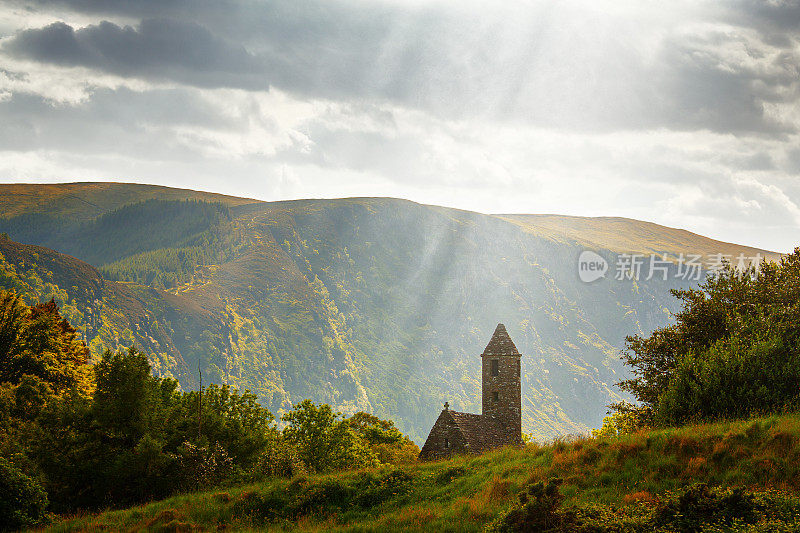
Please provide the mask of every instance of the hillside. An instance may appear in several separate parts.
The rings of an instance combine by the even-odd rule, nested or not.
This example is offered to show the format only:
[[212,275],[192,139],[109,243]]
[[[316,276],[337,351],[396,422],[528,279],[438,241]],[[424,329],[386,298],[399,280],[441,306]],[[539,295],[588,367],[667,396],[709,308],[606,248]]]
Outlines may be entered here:
[[191,302],[172,294],[144,287],[105,280],[95,268],[85,262],[43,247],[22,244],[0,237],[0,287],[13,289],[24,296],[28,304],[54,299],[58,304],[64,317],[79,330],[95,356],[107,348],[114,350],[135,343],[150,354],[153,366],[159,374],[173,376],[190,386],[195,384],[196,372],[190,369],[172,341],[173,337],[185,337],[190,333],[192,325],[208,323],[210,316]]
[[[251,203],[242,199],[225,200],[226,204],[188,204],[158,197],[164,210],[181,213],[186,225],[164,222],[163,231],[153,230],[152,201],[143,200],[141,185],[127,192],[122,184],[112,184],[112,193],[95,192],[106,213],[78,223],[94,235],[113,236],[124,219],[126,245],[110,257],[102,239],[88,239],[79,232],[46,244],[91,260],[107,275],[125,283],[106,284],[126,291],[148,314],[127,316],[107,294],[100,314],[111,325],[96,335],[94,294],[81,292],[68,275],[51,281],[80,312],[72,321],[85,331],[95,353],[105,345],[135,341],[154,354],[158,373],[178,376],[184,388],[195,387],[194,378],[182,369],[202,367],[205,380],[251,389],[269,409],[278,414],[304,398],[329,403],[346,412],[362,409],[396,421],[399,428],[421,444],[445,400],[458,411],[479,411],[479,355],[497,322],[503,322],[523,355],[523,429],[541,438],[598,427],[608,403],[620,399],[613,385],[625,375],[618,355],[625,336],[666,325],[677,305],[667,290],[692,283],[675,277],[617,281],[611,276],[588,285],[577,277],[577,257],[585,247],[575,239],[534,232],[504,218],[392,199],[370,198]],[[33,204],[26,195],[12,216],[0,220],[0,232],[21,227],[18,217],[70,217],[68,208]],[[45,281],[50,269],[30,255],[12,255],[6,262]],[[660,237],[666,250],[683,250],[667,228],[661,236],[642,237],[637,249],[653,248]],[[613,244],[590,232],[587,241],[613,266],[617,260]],[[197,198],[192,191],[166,190],[163,198]],[[28,233],[28,239],[53,239],[48,233]],[[202,225],[193,223],[202,212],[210,214]],[[45,291],[37,288],[30,297],[42,297]],[[91,320],[82,309],[92,309]],[[12,207],[13,195],[4,201]]]
[[[131,509],[77,517],[54,525],[50,531],[141,530],[159,528],[170,530],[256,529],[311,531],[481,531],[515,504],[519,491],[556,476],[564,480],[559,492],[566,498],[556,512],[576,514],[571,532],[585,526],[587,531],[689,531],[700,524],[714,531],[796,531],[800,524],[800,472],[797,461],[800,451],[800,416],[794,415],[649,431],[615,437],[561,441],[545,446],[529,445],[522,449],[505,448],[480,456],[469,456],[393,469],[347,472],[326,476],[310,476],[183,495]],[[680,498],[693,483],[708,483],[712,492],[692,491],[693,497]],[[732,488],[745,488],[754,495],[732,492]]]
[[667,254],[674,260],[678,254],[700,254],[705,257],[721,253],[734,259],[740,254],[750,257],[760,254],[768,260],[774,261],[780,258],[780,254],[759,249],[716,240],[681,229],[672,228],[649,222],[619,217],[584,217],[557,215],[505,214],[498,217],[518,225],[526,231],[538,236],[564,242],[575,242],[587,247],[605,249],[616,253]]
[[0,184],[0,212],[4,218],[34,213],[45,214],[55,217],[68,217],[80,220],[89,220],[123,206],[151,199],[172,200],[200,200],[208,202],[219,202],[229,206],[243,205],[256,202],[256,200],[235,197],[214,193],[143,184],[104,182],[86,182],[80,183],[46,184]]

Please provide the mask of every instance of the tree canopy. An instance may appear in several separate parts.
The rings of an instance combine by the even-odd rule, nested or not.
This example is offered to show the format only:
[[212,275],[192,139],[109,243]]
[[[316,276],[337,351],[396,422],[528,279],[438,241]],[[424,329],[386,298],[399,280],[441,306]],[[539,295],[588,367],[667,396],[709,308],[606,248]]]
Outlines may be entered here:
[[696,289],[671,291],[682,301],[683,308],[676,316],[676,325],[656,330],[649,336],[631,336],[626,339],[625,362],[633,368],[634,377],[619,383],[621,389],[631,393],[639,403],[635,405],[623,403],[614,405],[616,411],[634,413],[642,423],[677,425],[693,420],[741,417],[784,410],[798,405],[800,375],[800,247],[777,263],[763,262],[758,270],[738,271],[729,265]]

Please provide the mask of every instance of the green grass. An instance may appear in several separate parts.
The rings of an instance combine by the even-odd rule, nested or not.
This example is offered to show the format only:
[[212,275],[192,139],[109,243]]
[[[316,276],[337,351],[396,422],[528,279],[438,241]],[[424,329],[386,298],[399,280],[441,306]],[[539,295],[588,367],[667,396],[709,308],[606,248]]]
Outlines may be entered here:
[[560,476],[565,507],[574,505],[605,523],[626,524],[630,531],[647,530],[644,525],[659,502],[669,500],[672,492],[701,481],[715,487],[741,487],[754,492],[765,507],[759,523],[739,529],[748,531],[795,530],[800,527],[800,413],[745,421],[725,422],[643,432],[612,438],[582,438],[520,448],[505,448],[480,456],[464,456],[435,462],[273,481],[182,495],[130,509],[70,518],[54,524],[49,531],[134,530],[205,530],[228,528],[237,530],[360,531],[480,531],[516,502],[517,492],[530,483]]

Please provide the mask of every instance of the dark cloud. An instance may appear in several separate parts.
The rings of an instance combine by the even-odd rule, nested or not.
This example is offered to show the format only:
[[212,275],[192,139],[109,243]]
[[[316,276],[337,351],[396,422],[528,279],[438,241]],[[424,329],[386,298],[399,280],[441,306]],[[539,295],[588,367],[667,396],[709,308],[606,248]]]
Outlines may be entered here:
[[55,105],[38,95],[19,93],[0,103],[0,147],[19,151],[50,150],[70,151],[79,154],[98,154],[171,160],[196,159],[201,150],[193,150],[180,142],[174,132],[177,127],[185,130],[200,129],[224,132],[239,130],[247,117],[223,115],[200,96],[195,89],[160,89],[141,92],[121,89],[97,89],[91,99],[79,105]]
[[203,26],[167,19],[145,19],[135,28],[129,26],[121,27],[106,21],[77,30],[62,22],[57,22],[43,28],[22,31],[7,45],[7,49],[18,56],[61,65],[90,67],[125,76],[140,76],[159,79],[173,79],[198,86],[242,86],[253,89],[269,87],[262,79],[264,69],[260,61],[240,45],[234,45],[216,37]]
[[[411,7],[401,3],[275,0],[261,3],[239,0],[37,0],[29,4],[44,11],[56,6],[102,17],[143,19],[136,27],[103,22],[78,29],[62,23],[21,32],[5,44],[6,52],[46,63],[85,66],[120,75],[153,80],[169,80],[200,87],[233,87],[248,90],[282,89],[298,96],[349,102],[392,102],[450,118],[476,118],[518,122],[562,130],[599,131],[660,128],[782,135],[795,130],[795,125],[768,111],[766,106],[799,103],[798,59],[793,43],[797,42],[800,1],[741,1],[723,6],[707,5],[699,22],[735,24],[731,31],[707,31],[701,35],[669,34],[659,42],[653,58],[645,58],[636,37],[616,19],[568,25],[587,14],[579,9],[550,5],[511,7],[503,14],[480,13],[440,3]],[[731,44],[746,49],[756,67],[728,56]],[[764,47],[780,51],[775,57],[759,57]]]
[[[765,113],[765,105],[772,103],[790,103],[800,100],[800,60],[795,53],[787,51],[778,53],[775,59],[762,58],[748,43],[727,34],[717,34],[710,37],[679,40],[675,38],[664,47],[659,61],[670,67],[661,71],[657,84],[666,97],[659,118],[662,125],[678,129],[708,129],[713,131],[738,133],[755,132],[780,134],[796,131],[796,125]],[[725,45],[733,45],[746,51],[744,57],[729,58],[729,48]]]
[[730,4],[727,11],[727,18],[738,24],[755,28],[767,34],[775,34],[779,32],[796,33],[800,25],[800,1],[796,0],[739,0]]

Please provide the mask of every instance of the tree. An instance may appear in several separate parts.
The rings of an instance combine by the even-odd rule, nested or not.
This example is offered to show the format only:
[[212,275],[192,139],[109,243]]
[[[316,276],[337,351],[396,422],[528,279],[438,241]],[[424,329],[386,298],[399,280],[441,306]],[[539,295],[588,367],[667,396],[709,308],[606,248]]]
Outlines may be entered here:
[[355,431],[381,463],[390,464],[406,463],[415,461],[419,454],[419,447],[397,429],[391,420],[384,420],[361,410],[345,420]]
[[283,435],[287,442],[296,447],[299,457],[311,471],[322,472],[377,464],[378,460],[375,454],[371,452],[350,424],[341,419],[341,414],[333,411],[330,405],[322,403],[319,407],[308,399],[294,406],[293,410],[283,415],[281,419],[289,424],[283,429]]
[[101,359],[95,366],[97,385],[93,405],[93,416],[105,431],[117,438],[124,438],[131,442],[138,440],[148,429],[148,423],[151,419],[148,415],[156,398],[160,382],[151,376],[150,364],[146,355],[131,347],[125,352],[113,352],[106,350]]
[[58,312],[58,307],[53,300],[30,307],[24,304],[21,297],[14,292],[0,289],[0,382],[19,384],[25,375],[34,376],[49,384],[57,395],[74,388],[85,395],[89,395],[94,387],[89,360],[89,351],[77,332]]
[[[241,393],[227,385],[220,386],[212,384],[202,392],[202,430],[201,441],[195,444],[202,446],[216,443],[222,446],[233,459],[236,465],[242,469],[249,469],[257,463],[264,449],[272,445],[278,437],[278,431],[274,424],[274,417],[271,412],[261,406],[256,396],[248,390]],[[168,429],[170,447],[192,439],[197,430],[197,408],[200,392],[193,391],[182,394],[180,401],[181,414]]]
[[796,383],[800,380],[800,247],[777,263],[762,263],[759,270],[740,272],[728,266],[696,289],[672,291],[684,303],[675,325],[654,331],[649,337],[633,336],[626,339],[625,362],[632,367],[634,377],[619,383],[621,389],[631,393],[639,404],[622,403],[611,406],[617,412],[635,415],[639,423],[678,424],[694,419],[710,419],[722,417],[743,417],[758,413],[774,412],[795,405],[798,400]]

